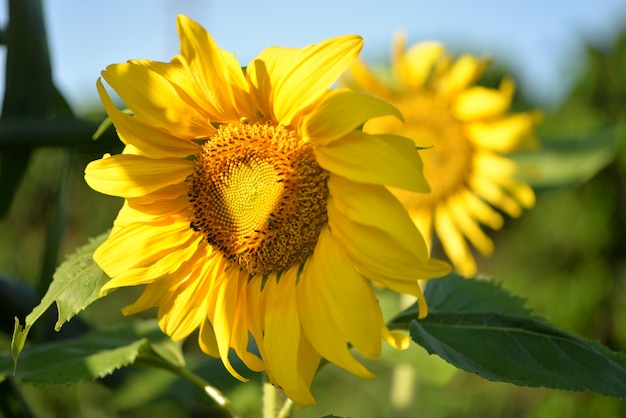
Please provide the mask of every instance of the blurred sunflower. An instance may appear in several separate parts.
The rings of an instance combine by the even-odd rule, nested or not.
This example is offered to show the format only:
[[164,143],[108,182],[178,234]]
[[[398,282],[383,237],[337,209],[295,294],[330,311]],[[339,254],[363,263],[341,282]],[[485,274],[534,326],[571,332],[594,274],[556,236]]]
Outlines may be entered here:
[[369,120],[365,123],[363,131],[372,134],[393,133],[412,138],[417,146],[424,161],[424,175],[432,190],[430,194],[418,194],[410,191],[389,188],[404,205],[431,247],[435,235],[458,272],[466,276],[473,276],[478,271],[468,241],[485,257],[493,252],[493,241],[482,231],[481,224],[498,230],[503,224],[503,218],[494,207],[513,217],[521,216],[523,209],[534,207],[535,199],[533,191],[528,185],[515,179],[517,167],[515,163],[500,154],[536,147],[538,143],[534,135],[534,128],[542,116],[536,111],[514,114],[508,113],[514,90],[514,84],[508,77],[495,89],[473,85],[488,66],[488,62],[465,54],[454,61],[448,56],[442,44],[435,42],[421,42],[406,49],[406,38],[402,33],[394,37],[391,71],[391,82],[385,82],[361,61],[355,61],[343,80],[346,85],[358,91],[373,94],[395,105],[403,114],[405,123],[396,118],[386,116]]
[[[424,240],[402,206],[387,189],[386,185],[422,192],[427,190],[413,141],[398,136],[365,134],[357,129],[369,118],[384,115],[400,116],[395,108],[381,100],[345,89],[328,89],[357,57],[363,40],[355,35],[334,38],[302,49],[273,47],[265,50],[243,70],[233,55],[219,48],[202,26],[183,16],[178,17],[181,52],[168,63],[139,60],[109,66],[101,75],[133,112],[132,116],[116,109],[101,80],[96,83],[102,102],[125,146],[123,153],[91,162],[86,168],[85,179],[94,190],[126,199],[109,237],[94,253],[94,259],[112,279],[101,289],[104,293],[122,286],[147,285],[141,297],[123,311],[128,315],[157,306],[160,328],[174,340],[182,339],[199,327],[199,347],[210,356],[219,357],[234,376],[245,381],[227,359],[231,348],[252,371],[266,370],[270,380],[298,404],[313,404],[310,384],[322,357],[363,378],[373,375],[349,353],[348,342],[369,359],[380,356],[382,338],[398,349],[408,345],[407,336],[392,334],[386,327],[375,295],[366,277],[397,291],[419,297],[422,315],[427,310],[417,280],[441,276],[449,270],[447,263],[430,259]],[[261,357],[249,351],[249,333],[253,336]]]

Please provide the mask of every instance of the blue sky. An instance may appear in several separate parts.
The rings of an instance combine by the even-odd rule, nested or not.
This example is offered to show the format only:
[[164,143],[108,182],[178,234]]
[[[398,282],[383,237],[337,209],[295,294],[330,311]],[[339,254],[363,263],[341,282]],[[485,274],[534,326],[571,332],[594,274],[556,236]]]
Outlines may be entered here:
[[[582,41],[604,42],[621,28],[626,28],[626,0],[517,0],[374,1],[362,0],[271,1],[157,0],[44,0],[44,8],[56,82],[77,110],[85,103],[97,103],[95,82],[101,70],[109,64],[136,58],[144,58],[168,61],[178,50],[175,17],[178,13],[185,13],[208,29],[222,48],[234,52],[243,66],[265,47],[275,45],[300,47],[333,36],[356,32],[365,38],[363,56],[370,61],[387,56],[392,34],[397,28],[406,31],[410,41],[433,39],[441,40],[458,51],[470,51],[502,61],[515,68],[520,85],[537,100],[554,102],[566,89],[569,81],[579,69],[576,60]],[[6,21],[6,0],[0,18]]]

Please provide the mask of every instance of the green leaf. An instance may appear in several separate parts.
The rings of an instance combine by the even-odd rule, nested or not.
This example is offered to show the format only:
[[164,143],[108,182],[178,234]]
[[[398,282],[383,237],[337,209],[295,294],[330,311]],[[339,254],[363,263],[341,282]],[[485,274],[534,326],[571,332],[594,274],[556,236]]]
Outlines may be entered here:
[[575,185],[587,181],[614,159],[617,141],[619,133],[622,128],[619,124],[613,124],[578,138],[543,140],[541,149],[536,152],[519,152],[509,156],[520,165],[520,178],[535,188],[551,188]]
[[60,330],[61,326],[75,315],[100,297],[99,290],[109,279],[93,260],[92,255],[95,250],[108,236],[108,232],[93,239],[87,244],[81,247],[61,264],[53,276],[53,280],[48,290],[40,302],[26,318],[24,328],[20,325],[17,317],[15,325],[11,347],[14,360],[16,362],[23,348],[25,340],[32,326],[52,304],[56,303],[58,310],[58,319],[55,325],[55,330]]
[[[117,329],[94,331],[77,338],[48,343],[36,347],[24,349],[15,375],[27,382],[39,384],[68,384],[83,380],[90,380],[103,377],[122,367],[139,363],[166,369],[178,369],[184,366],[180,343],[175,343],[161,332],[156,321],[144,321],[131,323]],[[12,366],[12,359],[7,355],[0,358],[0,372],[7,375]]]
[[521,386],[545,387],[576,391],[588,390],[607,396],[626,397],[626,354],[612,352],[599,345],[562,331],[551,325],[535,319],[496,314],[441,313],[429,315],[426,319],[412,322],[410,328],[411,338],[432,354],[437,354],[460,369],[475,373],[489,380],[508,382]]
[[436,354],[460,369],[477,374],[486,379],[507,382],[522,386],[545,387],[575,391],[588,390],[607,396],[626,397],[626,354],[612,351],[596,342],[590,341],[566,332],[531,314],[523,305],[524,301],[490,281],[471,279],[467,280],[454,275],[450,275],[444,278],[430,281],[425,291],[429,306],[429,315],[421,320],[416,320],[417,307],[412,307],[391,321],[390,326],[403,329],[408,325],[412,339],[432,354]]
[[[530,310],[524,306],[524,299],[512,294],[493,281],[483,280],[478,278],[466,279],[454,273],[452,273],[442,278],[429,281],[424,292],[430,313],[445,312],[463,313],[494,312],[525,316],[530,315]],[[400,328],[408,329],[412,320],[418,318],[418,305],[414,304],[391,320],[388,325]]]

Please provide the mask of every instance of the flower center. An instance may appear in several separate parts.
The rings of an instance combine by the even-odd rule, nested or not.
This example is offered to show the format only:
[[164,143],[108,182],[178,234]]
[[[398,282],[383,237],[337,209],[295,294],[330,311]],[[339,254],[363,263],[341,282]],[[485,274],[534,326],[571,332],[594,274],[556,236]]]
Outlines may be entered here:
[[425,194],[414,193],[394,188],[393,193],[404,202],[408,209],[428,209],[435,206],[467,185],[471,173],[475,149],[469,138],[465,135],[463,123],[454,117],[450,110],[448,102],[438,98],[432,93],[424,92],[389,100],[404,114],[405,124],[393,118],[379,118],[369,121],[365,126],[366,132],[377,133],[395,133],[413,139],[417,147],[425,148],[419,152],[424,164],[424,175],[431,188],[431,193]]
[[294,265],[302,263],[312,253],[322,228],[327,222],[326,202],[328,197],[327,178],[329,174],[317,164],[311,145],[303,141],[292,131],[282,126],[269,123],[248,123],[243,121],[238,124],[225,124],[220,126],[216,135],[206,142],[197,158],[194,172],[189,178],[189,198],[194,214],[190,227],[204,236],[208,243],[221,252],[226,258],[252,274],[265,274],[275,271],[282,271]]

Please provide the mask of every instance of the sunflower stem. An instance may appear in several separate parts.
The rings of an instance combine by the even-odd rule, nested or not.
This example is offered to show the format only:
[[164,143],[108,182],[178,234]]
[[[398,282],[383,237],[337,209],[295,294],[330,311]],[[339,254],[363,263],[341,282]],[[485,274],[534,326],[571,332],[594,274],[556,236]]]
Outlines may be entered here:
[[295,410],[295,405],[293,401],[291,399],[287,398],[284,403],[278,414],[278,418],[290,418]]
[[229,399],[218,389],[214,386],[211,385],[206,381],[186,368],[172,368],[172,370],[180,376],[195,384],[204,390],[204,392],[232,418],[242,418],[233,407],[231,404]]
[[283,391],[272,384],[265,373],[265,380],[263,386],[263,418],[287,418],[291,416],[294,404],[289,398],[287,398]]
[[148,356],[136,361],[135,365],[139,366],[152,367],[158,368],[169,371],[185,379],[199,387],[210,397],[212,401],[220,407],[231,418],[241,418],[241,416],[234,408],[227,397],[218,389],[188,369],[183,367],[178,367],[171,364],[155,358],[148,355]]

